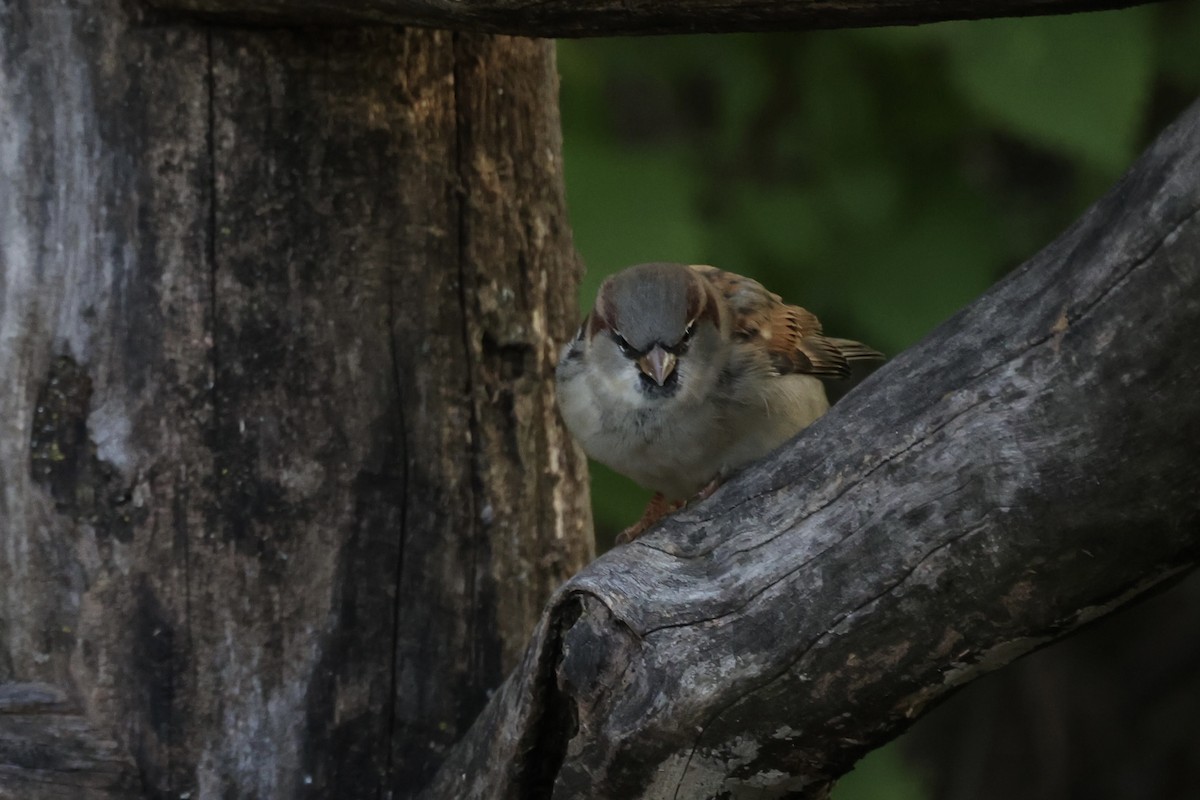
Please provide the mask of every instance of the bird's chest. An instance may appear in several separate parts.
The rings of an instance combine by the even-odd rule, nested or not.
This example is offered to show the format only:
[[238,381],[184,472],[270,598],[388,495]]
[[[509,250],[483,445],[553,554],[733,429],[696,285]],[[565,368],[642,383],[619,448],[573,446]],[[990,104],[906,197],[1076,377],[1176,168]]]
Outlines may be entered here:
[[678,498],[685,498],[698,491],[716,474],[721,452],[728,446],[713,408],[702,404],[691,408],[673,407],[662,407],[612,407],[604,413],[595,434],[585,446],[591,456],[644,486]]

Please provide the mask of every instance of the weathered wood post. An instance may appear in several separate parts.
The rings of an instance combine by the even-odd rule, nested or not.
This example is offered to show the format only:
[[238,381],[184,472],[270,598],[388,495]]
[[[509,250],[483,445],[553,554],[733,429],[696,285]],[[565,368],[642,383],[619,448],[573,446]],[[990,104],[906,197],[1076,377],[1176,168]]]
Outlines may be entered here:
[[0,798],[401,797],[418,790],[511,667],[550,591],[587,559],[591,546],[583,463],[555,420],[550,379],[555,345],[575,322],[576,263],[564,215],[553,51],[550,42],[390,28],[238,28],[163,15],[123,0],[4,0],[0,13]]

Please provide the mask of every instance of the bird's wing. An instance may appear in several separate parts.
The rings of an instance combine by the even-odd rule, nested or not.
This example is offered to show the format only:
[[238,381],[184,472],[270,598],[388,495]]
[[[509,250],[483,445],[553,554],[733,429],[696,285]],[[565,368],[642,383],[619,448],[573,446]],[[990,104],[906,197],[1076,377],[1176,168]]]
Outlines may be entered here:
[[823,336],[821,323],[813,313],[801,307],[784,303],[781,298],[754,280],[705,265],[691,265],[691,269],[709,282],[724,299],[732,315],[732,332],[735,337],[747,342],[762,340],[772,369],[781,374],[802,373],[824,378],[844,378],[850,375],[850,362],[882,360],[883,354],[857,341]]

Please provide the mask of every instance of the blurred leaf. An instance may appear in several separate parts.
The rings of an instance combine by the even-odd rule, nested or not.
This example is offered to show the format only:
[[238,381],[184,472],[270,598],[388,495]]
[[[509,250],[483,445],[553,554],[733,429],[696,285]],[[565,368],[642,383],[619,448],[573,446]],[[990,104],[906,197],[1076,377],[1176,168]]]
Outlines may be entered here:
[[[610,76],[610,68],[595,48],[575,46],[568,42],[563,42],[555,49],[560,79],[560,113],[563,121],[564,133],[576,131],[581,133],[586,132],[595,137],[605,137],[609,135],[609,114],[604,103],[605,88]],[[570,143],[574,136],[567,136],[566,141]]]
[[866,755],[853,770],[837,782],[831,794],[831,800],[925,800],[929,794],[916,772],[902,759],[896,741]]
[[594,500],[593,514],[595,522],[597,549],[602,552],[612,547],[617,534],[639,519],[652,494],[600,463],[591,461],[589,465],[592,496]]
[[1013,133],[1106,168],[1123,168],[1132,158],[1141,118],[1150,97],[1152,70],[1151,8],[1143,7],[1123,11],[1037,18],[951,23],[954,35],[947,39],[953,75],[969,101]]
[[1158,28],[1161,45],[1158,50],[1160,67],[1174,80],[1194,86],[1200,83],[1200,58],[1197,58],[1196,47],[1200,40],[1200,4],[1194,3],[1162,4]]
[[932,192],[919,206],[909,209],[889,235],[863,238],[850,244],[858,270],[844,290],[854,298],[856,320],[868,330],[874,344],[892,354],[914,343],[928,331],[986,290],[1005,267],[1003,243],[995,216],[981,198],[962,187],[949,185]]
[[[741,190],[738,194],[738,200],[731,212],[743,227],[741,247],[768,250],[774,258],[787,263],[798,264],[812,263],[819,252],[825,250],[826,228],[822,224],[822,217],[817,200],[811,193],[798,187],[782,186],[753,191]],[[728,268],[738,270],[737,264],[730,264]]]
[[953,23],[928,23],[924,24],[846,29],[846,36],[859,44],[872,48],[879,48],[908,56],[930,50],[932,46],[942,46],[953,34]]
[[797,80],[804,111],[806,142],[812,159],[820,164],[830,159],[845,163],[873,150],[878,140],[879,128],[878,107],[864,69],[864,62],[853,50],[844,46],[837,36],[826,32],[807,39],[797,51]]
[[729,37],[730,41],[720,43],[720,56],[708,60],[703,69],[713,78],[720,102],[718,108],[718,129],[721,152],[735,151],[747,141],[752,125],[767,106],[773,82],[770,73],[770,64],[763,50],[764,37],[758,36],[740,35]]
[[873,227],[884,225],[898,214],[901,198],[901,189],[897,175],[890,164],[871,161],[865,159],[840,171],[829,186],[829,198],[839,216]]
[[571,220],[576,244],[588,267],[580,292],[581,308],[589,309],[600,282],[607,274],[634,263],[661,260],[698,262],[702,260],[704,232],[693,206],[698,187],[697,174],[675,153],[623,148],[588,137],[575,137],[564,141],[564,162]]

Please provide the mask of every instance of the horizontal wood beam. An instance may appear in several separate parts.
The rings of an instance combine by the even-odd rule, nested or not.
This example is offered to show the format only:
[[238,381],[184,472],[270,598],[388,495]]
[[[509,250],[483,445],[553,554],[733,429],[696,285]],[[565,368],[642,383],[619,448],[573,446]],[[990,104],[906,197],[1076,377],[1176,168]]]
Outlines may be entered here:
[[539,37],[579,37],[717,32],[773,31],[917,24],[949,20],[1065,13],[1111,9],[1143,4],[1152,0],[833,0],[826,2],[812,0],[344,0],[148,0],[158,8],[204,14],[227,21],[287,25],[378,23],[431,27]]
[[1200,262],[1200,102],[1160,137],[1122,181],[1055,242],[921,342],[885,365],[794,442],[633,543],[604,555],[563,586],[538,629],[524,660],[445,764],[427,798],[563,798],[684,800],[714,797],[817,798],[862,755],[893,737],[952,690],[1113,610],[1193,567],[1200,556]]

